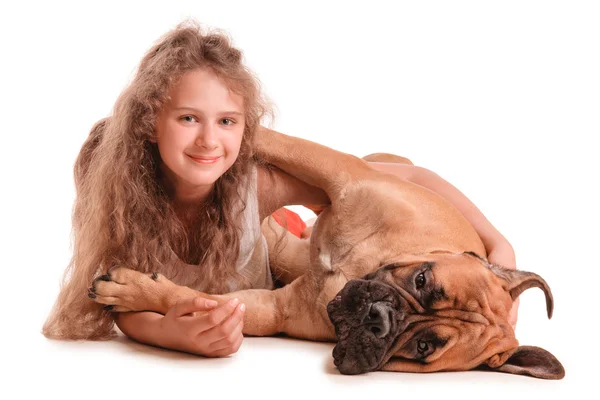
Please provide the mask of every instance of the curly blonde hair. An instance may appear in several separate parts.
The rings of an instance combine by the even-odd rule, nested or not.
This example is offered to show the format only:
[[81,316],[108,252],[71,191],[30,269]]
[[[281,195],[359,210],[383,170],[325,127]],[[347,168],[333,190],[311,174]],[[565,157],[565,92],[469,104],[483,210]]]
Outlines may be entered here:
[[[73,256],[62,278],[61,290],[42,331],[46,337],[61,339],[107,339],[114,336],[114,322],[110,314],[88,298],[87,289],[92,281],[113,265],[122,265],[144,272],[172,270],[173,252],[187,262],[200,266],[206,292],[221,293],[227,291],[229,279],[241,280],[234,268],[238,256],[240,239],[239,214],[245,205],[242,181],[247,176],[253,153],[253,139],[263,117],[273,111],[262,96],[258,79],[242,64],[242,53],[232,45],[228,37],[220,32],[203,32],[197,23],[186,21],[165,35],[143,57],[135,77],[118,98],[111,116],[98,122],[92,129],[77,158],[74,168],[76,196],[72,218],[73,226]],[[168,99],[168,92],[184,73],[196,69],[210,69],[234,92],[244,98],[245,126],[239,156],[231,168],[218,179],[199,216],[199,232],[190,238],[175,213],[171,200],[164,189],[160,174],[160,158],[155,140],[155,122],[158,114]]]

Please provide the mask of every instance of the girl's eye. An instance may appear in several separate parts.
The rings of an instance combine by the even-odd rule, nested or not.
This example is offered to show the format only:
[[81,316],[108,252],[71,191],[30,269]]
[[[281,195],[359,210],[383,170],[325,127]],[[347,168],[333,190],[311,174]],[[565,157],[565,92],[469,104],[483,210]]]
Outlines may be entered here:
[[228,118],[223,118],[221,121],[222,124],[225,125],[230,126],[228,125],[233,125],[234,123],[234,121]]
[[195,117],[190,115],[186,116],[184,116],[181,118],[180,119],[186,122],[192,123],[197,121]]

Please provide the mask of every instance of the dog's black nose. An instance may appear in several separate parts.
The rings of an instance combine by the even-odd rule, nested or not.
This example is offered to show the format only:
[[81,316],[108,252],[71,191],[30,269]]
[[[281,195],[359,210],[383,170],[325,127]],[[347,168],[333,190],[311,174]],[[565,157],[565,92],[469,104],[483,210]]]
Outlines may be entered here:
[[394,311],[392,307],[386,303],[382,302],[377,302],[372,304],[369,311],[366,315],[363,321],[364,327],[372,332],[377,338],[382,338],[388,335],[390,331],[392,319],[394,314]]

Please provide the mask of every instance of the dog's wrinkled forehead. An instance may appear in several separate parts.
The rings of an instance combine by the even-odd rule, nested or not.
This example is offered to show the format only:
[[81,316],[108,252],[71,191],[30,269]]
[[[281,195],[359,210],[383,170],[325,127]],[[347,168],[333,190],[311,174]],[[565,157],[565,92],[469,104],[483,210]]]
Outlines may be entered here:
[[[448,272],[444,277],[454,281],[456,277],[470,276],[479,278],[480,275],[489,273],[489,266],[485,260],[476,254],[471,252],[454,254],[435,254],[407,259],[404,258],[400,261],[396,262],[382,263],[381,267],[375,271],[365,276],[364,279],[375,279],[390,274],[397,278],[406,280],[413,277],[416,272],[420,273],[435,272],[436,275],[444,270]],[[418,286],[422,285],[422,278],[419,282],[415,282]]]
[[476,305],[487,304],[494,302],[498,306],[510,299],[501,282],[491,270],[485,260],[473,253],[445,254],[434,254],[402,261],[389,263],[364,277],[364,279],[384,282],[396,289],[409,304],[412,311],[420,314],[442,309],[468,309],[475,312]]

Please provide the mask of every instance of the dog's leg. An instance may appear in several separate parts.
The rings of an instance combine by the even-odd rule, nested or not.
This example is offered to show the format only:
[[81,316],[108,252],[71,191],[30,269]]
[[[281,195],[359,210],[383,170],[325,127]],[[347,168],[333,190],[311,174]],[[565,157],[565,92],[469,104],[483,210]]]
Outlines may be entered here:
[[225,302],[232,298],[237,298],[247,306],[244,321],[243,334],[257,336],[270,336],[282,333],[292,337],[320,341],[331,341],[335,339],[334,329],[329,321],[326,309],[327,299],[318,290],[319,285],[309,273],[295,280],[290,284],[276,290],[268,290],[258,289],[246,290],[210,297],[221,303]]
[[369,167],[366,162],[354,156],[334,150],[313,142],[279,133],[268,129],[261,129],[256,142],[256,151],[259,157],[298,178],[325,191],[334,205],[342,197],[348,185],[353,182],[377,175],[375,171]]
[[110,310],[117,312],[142,311],[152,311],[164,314],[179,301],[198,296],[209,297],[199,292],[184,286],[178,286],[161,274],[155,273],[145,274],[125,267],[116,267],[108,270],[107,274],[101,276],[95,279],[90,287],[88,296],[96,302],[110,307]]
[[[397,164],[414,165],[410,159],[404,157],[389,153],[373,153],[363,157],[361,159],[370,163],[386,163]],[[313,229],[313,225],[306,227],[302,234],[302,238],[306,239],[310,237]],[[322,211],[324,207],[320,206],[304,206],[310,209],[318,215]]]

